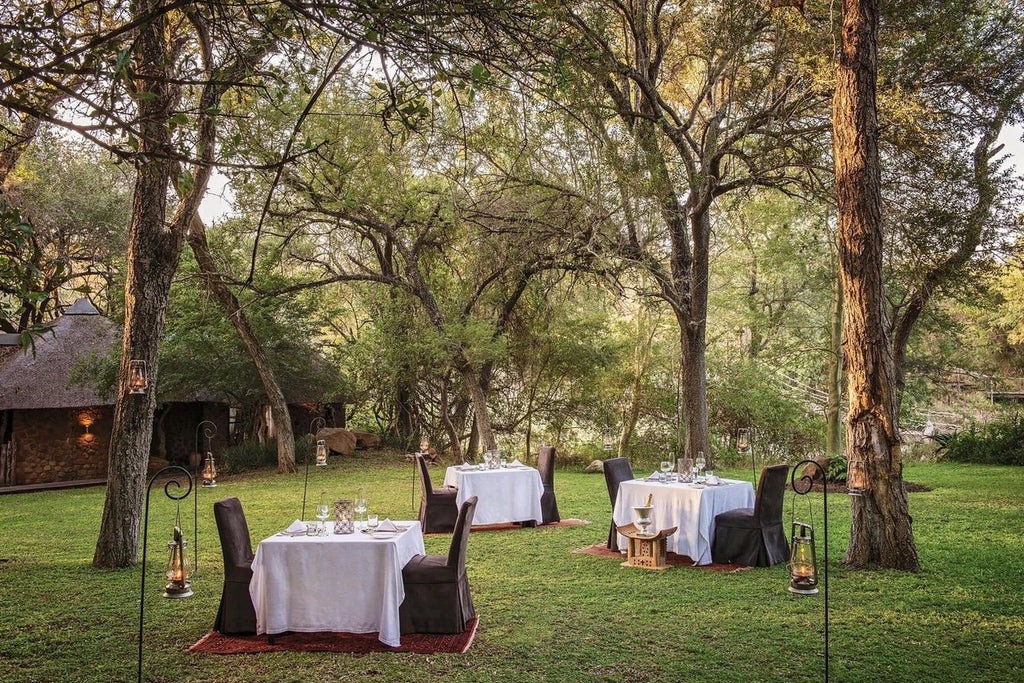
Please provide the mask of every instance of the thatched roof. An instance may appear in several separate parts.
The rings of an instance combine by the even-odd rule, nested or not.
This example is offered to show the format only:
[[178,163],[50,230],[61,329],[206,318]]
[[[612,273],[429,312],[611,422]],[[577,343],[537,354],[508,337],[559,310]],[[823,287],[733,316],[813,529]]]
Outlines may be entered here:
[[70,370],[77,361],[90,355],[103,357],[120,343],[120,331],[109,319],[101,315],[87,299],[81,298],[52,324],[52,331],[35,340],[35,352],[10,349],[0,357],[0,409],[27,409],[79,407],[114,404],[113,397],[102,398],[92,387],[69,383]]

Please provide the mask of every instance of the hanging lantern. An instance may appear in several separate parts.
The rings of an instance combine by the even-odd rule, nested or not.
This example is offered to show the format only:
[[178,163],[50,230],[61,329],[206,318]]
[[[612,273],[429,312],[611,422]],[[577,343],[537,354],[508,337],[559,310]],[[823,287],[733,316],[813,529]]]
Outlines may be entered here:
[[870,488],[867,476],[866,466],[864,462],[859,460],[850,460],[847,464],[847,486],[849,495],[854,496],[863,496]]
[[612,451],[614,444],[613,434],[610,427],[606,427],[603,431],[603,449],[606,451]]
[[202,481],[202,486],[207,487],[216,487],[216,482],[217,470],[213,454],[207,451],[204,466],[201,473]]
[[738,430],[737,441],[737,451],[742,454],[747,454],[750,450],[751,447],[750,430],[746,428],[742,428]]
[[801,522],[793,522],[791,533],[792,540],[789,564],[790,580],[789,591],[797,594],[810,595],[818,593],[817,582],[817,568],[815,550],[814,531],[812,526]]
[[180,527],[175,525],[173,535],[173,540],[169,541],[167,546],[169,553],[166,569],[166,574],[168,581],[163,594],[164,598],[185,598],[192,595],[192,590],[189,581],[191,577],[191,566],[186,552],[187,542],[183,539]]
[[421,436],[419,447],[419,454],[427,454],[429,451],[429,437],[425,436]]
[[315,463],[317,467],[323,467],[327,466],[327,461],[328,453],[325,440],[317,440],[316,444],[315,459]]
[[148,387],[148,378],[146,365],[145,361],[139,360],[129,360],[129,374],[128,385],[131,394],[144,394]]

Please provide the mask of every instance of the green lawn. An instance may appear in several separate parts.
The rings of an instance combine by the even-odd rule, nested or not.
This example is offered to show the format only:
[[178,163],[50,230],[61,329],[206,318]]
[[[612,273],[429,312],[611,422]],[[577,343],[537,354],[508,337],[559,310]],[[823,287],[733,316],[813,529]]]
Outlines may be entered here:
[[[185,651],[212,626],[221,590],[222,566],[211,506],[215,499],[237,495],[243,502],[255,543],[299,517],[303,478],[264,472],[220,478],[217,489],[200,491],[199,565],[190,599],[173,601],[159,597],[174,506],[155,486],[151,501],[143,673],[149,681],[717,681],[817,681],[823,677],[823,599],[790,595],[784,566],[732,574],[691,568],[654,572],[620,567],[618,561],[570,552],[606,539],[610,509],[602,476],[558,469],[556,487],[561,515],[589,520],[590,525],[472,534],[469,545],[469,575],[480,623],[476,641],[466,655],[282,653],[232,656],[194,655]],[[909,496],[922,572],[848,571],[839,562],[848,541],[848,501],[845,495],[829,495],[831,680],[845,682],[1024,681],[1024,471],[1020,468],[911,463],[905,468],[906,479],[932,488]],[[89,568],[102,511],[102,487],[3,496],[0,547],[0,680],[11,682],[131,681],[136,674],[140,570],[98,571]],[[331,498],[352,497],[364,485],[373,510],[393,518],[414,517],[412,467],[395,454],[363,453],[310,473],[308,513],[323,489]],[[821,544],[821,494],[796,499],[797,519],[806,520],[809,502]],[[194,541],[191,497],[181,511],[187,539]],[[429,536],[428,552],[446,552],[446,536]],[[748,471],[723,471],[726,476],[750,476]]]

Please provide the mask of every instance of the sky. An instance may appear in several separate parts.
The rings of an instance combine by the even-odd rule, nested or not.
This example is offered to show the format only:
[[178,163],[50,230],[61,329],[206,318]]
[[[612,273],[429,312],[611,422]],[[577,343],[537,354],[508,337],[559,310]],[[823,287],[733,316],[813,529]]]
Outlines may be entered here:
[[[200,207],[199,213],[203,220],[209,225],[216,221],[229,216],[233,208],[233,196],[224,176],[215,172],[210,181],[206,197]],[[1020,140],[1024,134],[1024,127],[1020,126],[1005,127],[999,139],[1006,146],[1003,152],[1012,156],[1011,162],[1016,166],[1018,174],[1024,175],[1024,143]]]

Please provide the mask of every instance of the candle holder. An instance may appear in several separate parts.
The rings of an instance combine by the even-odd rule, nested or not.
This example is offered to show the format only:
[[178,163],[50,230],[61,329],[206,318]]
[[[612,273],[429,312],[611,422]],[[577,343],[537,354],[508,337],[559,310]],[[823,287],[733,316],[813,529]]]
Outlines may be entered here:
[[[139,683],[143,680],[142,673],[144,622],[145,590],[148,536],[148,520],[151,490],[157,479],[166,474],[174,474],[164,485],[164,494],[170,499],[176,501],[179,505],[178,521],[180,521],[180,501],[188,496],[193,490],[193,476],[186,468],[176,465],[172,465],[163,468],[156,472],[150,480],[147,486],[144,512],[142,520],[143,530],[139,611],[138,656],[137,677]],[[181,577],[184,577],[184,567],[186,563],[184,549],[184,542],[179,525],[176,523],[173,543],[178,544],[178,559],[182,572]],[[178,479],[183,475],[188,487],[182,492],[176,492],[182,488],[182,482]],[[183,594],[173,597],[187,597],[192,594],[190,586],[187,594]]]
[[[823,496],[823,519],[824,563],[822,568],[824,604],[824,681],[827,683],[829,679],[829,601],[828,578],[828,555],[827,492],[827,473],[820,463],[814,460],[803,460],[796,465],[791,474],[791,485],[796,495],[806,495],[813,489],[814,477],[806,471],[811,468],[815,469],[821,475]],[[793,590],[793,571],[791,567],[791,579],[790,590],[795,593],[806,595],[817,593],[817,573],[815,570],[815,591],[801,591]],[[813,533],[809,544],[813,560]],[[801,552],[807,551],[801,540]]]
[[149,386],[147,367],[146,362],[142,360],[130,360],[128,366],[128,384],[129,392],[133,394],[145,394]]
[[[211,441],[217,430],[215,423],[209,420],[203,420],[197,425],[195,435],[195,454],[203,453],[200,449],[200,436],[205,437],[206,455],[211,467],[211,484],[206,484],[206,465],[202,459],[198,463],[199,470],[193,476],[202,478],[204,487],[211,487],[216,486],[216,470],[211,449]],[[193,571],[198,571],[198,508],[199,490],[197,487],[194,497],[194,550]]]
[[[319,430],[326,426],[326,420],[322,417],[316,417],[311,421],[309,431],[314,441],[314,457],[317,461],[317,465],[321,466],[319,462],[320,450],[320,445],[323,444],[324,463],[323,466],[326,466],[326,443],[322,440],[316,440],[315,437]],[[301,513],[300,514],[300,520],[305,520],[305,514],[304,514],[307,496],[310,458],[307,454],[306,459]]]

